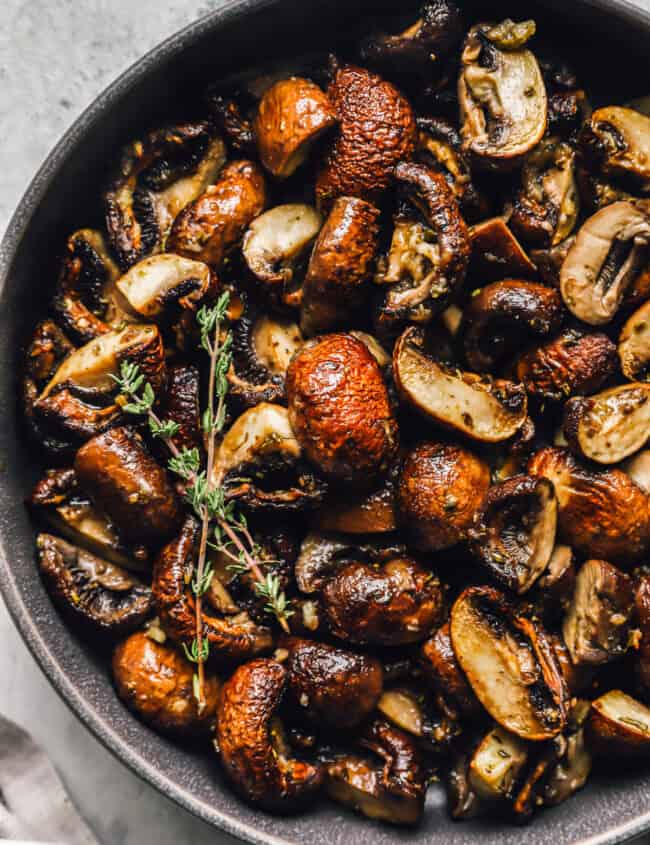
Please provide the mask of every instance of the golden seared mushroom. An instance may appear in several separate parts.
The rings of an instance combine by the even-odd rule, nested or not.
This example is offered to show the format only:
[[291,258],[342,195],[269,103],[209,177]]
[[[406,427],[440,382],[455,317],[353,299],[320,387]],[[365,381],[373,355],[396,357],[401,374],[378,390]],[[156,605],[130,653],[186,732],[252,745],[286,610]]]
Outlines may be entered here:
[[623,327],[619,340],[618,353],[622,371],[627,378],[634,381],[650,381],[650,300],[632,314]]
[[400,210],[395,217],[391,244],[388,255],[375,276],[375,283],[388,286],[381,309],[380,322],[397,323],[407,320],[420,323],[428,322],[446,307],[450,298],[460,287],[464,281],[469,259],[470,248],[469,235],[453,192],[442,174],[433,171],[424,165],[411,162],[400,162],[395,169],[394,174],[402,201]]
[[650,117],[634,109],[617,106],[608,106],[594,111],[590,119],[584,126],[579,139],[581,149],[590,166],[594,166],[607,177],[624,177],[637,186],[645,194],[650,188]]
[[622,656],[628,648],[631,618],[634,604],[633,584],[630,577],[605,561],[592,559],[585,562],[578,573],[572,602],[564,619],[562,630],[564,641],[574,664],[600,665]]
[[331,798],[370,818],[394,824],[409,825],[417,824],[422,817],[426,790],[424,771],[419,752],[414,740],[408,735],[381,719],[375,719],[367,727],[361,737],[359,745],[377,756],[352,754],[336,755],[326,768],[326,789]]
[[598,470],[587,467],[574,458],[567,448],[548,447],[535,453],[529,461],[528,472],[533,475],[546,477],[553,483],[559,506],[559,523],[560,535],[582,557],[597,557],[615,562],[628,563],[642,560],[650,548],[650,494],[634,482],[626,473],[619,469]]
[[92,635],[111,638],[123,636],[140,627],[145,620],[153,614],[152,590],[124,569],[87,551],[50,534],[40,533],[37,539],[37,545],[40,573],[53,600],[66,617]]
[[616,348],[610,338],[602,332],[591,332],[579,327],[568,327],[553,338],[524,352],[517,361],[515,372],[517,379],[521,381],[529,394],[542,401],[560,402],[573,395],[586,395],[594,392],[613,375],[616,369]]
[[301,262],[319,232],[322,222],[321,215],[310,205],[291,203],[277,206],[262,214],[253,221],[244,236],[242,248],[243,256],[250,271],[273,298],[288,306],[299,306],[302,293],[300,287],[301,280],[298,271]]
[[[179,535],[161,550],[154,564],[152,591],[162,628],[167,635],[178,644],[191,644],[196,634],[196,621],[194,597],[191,587],[186,578],[186,574],[193,566],[198,556],[200,526],[193,517],[187,517]],[[202,615],[203,621],[203,636],[210,646],[211,660],[223,664],[246,660],[271,650],[273,643],[271,632],[268,628],[256,625],[245,613],[220,617],[208,614],[204,610]]]
[[621,690],[615,689],[609,691],[592,702],[591,712],[588,727],[588,737],[590,745],[598,755],[628,758],[647,758],[650,754],[650,709]]
[[558,291],[537,283],[513,279],[493,283],[474,293],[463,312],[463,320],[460,331],[462,335],[466,360],[471,369],[479,371],[492,371],[507,360],[529,337],[543,337],[557,331],[560,327],[564,311]]
[[623,463],[621,467],[630,478],[640,487],[650,494],[650,449],[645,449]]
[[354,727],[370,714],[377,704],[383,689],[383,672],[380,661],[375,658],[310,640],[291,637],[282,641],[281,646],[289,652],[285,665],[288,671],[287,698],[299,712],[310,720],[340,729]]
[[109,517],[126,541],[159,546],[179,530],[182,519],[181,503],[166,472],[152,457],[139,434],[131,427],[118,427],[96,436],[83,445],[76,454],[74,468],[80,485],[89,492],[93,500]]
[[541,72],[534,54],[523,45],[535,34],[535,23],[531,21],[516,22],[505,20],[498,24],[480,24],[472,28],[466,38],[462,54],[458,89],[462,126],[461,131],[465,147],[480,165],[500,169],[513,167],[539,143],[546,129],[547,97]]
[[355,196],[374,202],[389,186],[395,166],[401,161],[408,160],[415,146],[416,134],[415,116],[408,101],[391,83],[363,68],[347,65],[338,70],[327,92],[339,124],[316,183],[316,197],[320,208],[326,208],[338,196]]
[[601,464],[612,464],[617,463],[642,449],[650,438],[650,384],[634,383],[618,386],[589,397],[575,397],[567,402],[565,408],[564,433],[569,445],[577,454]]
[[527,418],[527,397],[523,385],[505,380],[493,380],[475,373],[462,371],[439,362],[429,350],[425,333],[417,327],[409,327],[399,338],[393,351],[393,371],[396,384],[401,397],[427,418],[446,428],[451,429],[478,441],[494,443],[509,439],[523,426]]
[[424,443],[414,448],[406,457],[399,478],[397,498],[401,524],[408,533],[415,548],[426,552],[446,549],[466,539],[482,504],[490,484],[490,473],[488,465],[466,448],[454,445],[435,443]]
[[536,266],[501,217],[495,217],[475,224],[469,230],[471,251],[468,275],[471,279],[476,279],[481,283],[508,278],[537,278]]
[[208,673],[204,682],[205,709],[200,714],[193,692],[194,666],[180,652],[169,646],[155,641],[144,632],[133,634],[115,648],[112,662],[113,678],[118,695],[137,716],[157,730],[176,737],[199,736],[208,736],[214,722],[219,694],[219,683],[216,677]]
[[151,133],[143,140],[135,140],[124,149],[119,167],[104,196],[107,227],[111,244],[123,270],[150,254],[161,250],[175,218],[184,207],[198,197],[214,180],[225,162],[226,151],[222,139],[214,134],[208,123],[195,123],[157,130]]
[[277,82],[269,87],[261,98],[253,126],[261,162],[274,177],[283,178],[290,177],[306,159],[316,140],[336,123],[335,111],[327,95],[313,82],[304,78],[293,76]]
[[83,229],[72,234],[68,240],[66,250],[57,286],[57,292],[53,305],[57,317],[67,331],[77,340],[83,343],[87,342],[124,322],[134,322],[135,316],[114,284],[120,276],[119,269],[110,254],[103,235],[99,230]]
[[454,652],[477,698],[496,722],[507,730],[526,740],[539,740],[553,738],[565,727],[567,698],[565,683],[549,638],[539,625],[526,618],[517,615],[503,594],[489,587],[470,587],[461,594],[452,607],[450,629]]
[[371,275],[377,247],[379,229],[378,225],[379,209],[362,199],[351,197],[340,197],[335,201],[314,245],[302,288],[301,313],[301,329],[308,336],[339,327],[349,321],[355,310],[362,304]]
[[331,578],[325,585],[322,592],[323,606],[331,631],[336,637],[351,643],[390,646],[422,641],[442,622],[444,598],[444,590],[437,577],[410,558],[395,558],[378,567],[358,562],[351,563]]
[[498,724],[485,735],[474,752],[469,765],[469,783],[479,797],[485,801],[491,802],[509,799],[514,796],[514,791],[529,757],[529,746],[519,737],[505,730]]
[[323,336],[309,342],[298,351],[288,368],[286,386],[291,426],[308,459],[325,474],[336,479],[366,485],[386,473],[396,456],[398,445],[398,430],[390,399],[379,365],[365,344],[350,334],[341,333]]
[[333,490],[325,499],[322,506],[316,515],[316,526],[319,530],[327,532],[341,532],[347,534],[364,534],[389,533],[398,530],[398,518],[396,494],[397,476],[397,464],[382,481],[380,485],[370,490],[353,490],[347,491]]
[[565,305],[577,318],[591,325],[601,325],[609,322],[617,312],[625,294],[639,274],[647,258],[646,249],[650,239],[650,201],[617,201],[598,211],[584,222],[566,256],[560,272],[560,288]]
[[225,486],[227,498],[238,501],[248,509],[275,512],[311,509],[319,504],[325,494],[325,484],[311,469],[304,459],[303,450],[292,429],[287,408],[263,402],[244,412],[228,430],[218,447],[214,463],[214,484]]
[[424,642],[421,648],[419,664],[425,679],[444,700],[447,706],[459,711],[461,715],[470,718],[476,718],[481,712],[481,706],[458,663],[451,641],[450,624],[447,622],[439,628],[431,638]]
[[551,482],[546,479],[535,478],[525,475],[517,475],[489,488],[471,536],[472,540],[471,547],[474,555],[496,579],[514,592],[520,595],[528,591],[549,565],[554,548],[557,523],[558,504]]
[[255,218],[263,212],[267,202],[267,197],[264,176],[258,165],[248,160],[238,160],[230,163],[222,170],[217,181],[184,208],[174,221],[166,246],[167,251],[197,261],[201,261],[218,270],[227,256],[239,245],[248,227]]
[[222,688],[217,713],[217,745],[223,769],[235,788],[250,802],[267,810],[287,812],[298,809],[302,805],[315,798],[324,778],[321,765],[301,761],[293,756],[277,713],[284,697],[288,682],[288,670],[276,660],[258,658],[238,667]]

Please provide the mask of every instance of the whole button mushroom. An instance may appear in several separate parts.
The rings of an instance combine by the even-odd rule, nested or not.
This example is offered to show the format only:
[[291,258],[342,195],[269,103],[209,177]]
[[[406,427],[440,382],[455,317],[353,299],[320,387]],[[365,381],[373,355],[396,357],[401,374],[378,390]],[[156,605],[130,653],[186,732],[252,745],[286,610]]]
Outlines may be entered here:
[[320,337],[306,344],[294,357],[288,369],[286,383],[290,424],[308,459],[327,475],[342,481],[368,483],[388,470],[396,454],[398,446],[398,427],[379,365],[364,343],[350,334],[339,333]]

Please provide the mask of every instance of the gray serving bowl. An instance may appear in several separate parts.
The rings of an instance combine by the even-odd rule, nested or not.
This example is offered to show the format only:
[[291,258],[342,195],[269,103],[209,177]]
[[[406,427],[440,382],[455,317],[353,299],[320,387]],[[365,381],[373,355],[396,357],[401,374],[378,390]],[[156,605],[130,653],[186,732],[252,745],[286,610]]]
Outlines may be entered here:
[[[34,530],[22,502],[37,474],[41,459],[25,439],[16,396],[22,353],[31,329],[47,308],[66,236],[76,228],[101,222],[98,198],[106,173],[124,142],[159,122],[190,114],[195,96],[213,80],[270,59],[321,48],[345,50],[341,37],[351,38],[371,16],[384,11],[407,10],[402,0],[225,0],[219,9],[157,47],[110,86],[88,109],[61,140],[33,180],[10,223],[0,251],[0,420],[0,459],[0,586],[20,633],[56,690],[94,734],[130,768],[179,804],[216,827],[252,843],[308,843],[312,845],[384,845],[400,841],[412,845],[453,845],[478,842],[489,845],[618,843],[650,828],[650,772],[619,772],[614,764],[609,775],[599,774],[573,800],[538,815],[528,827],[516,827],[497,820],[450,821],[441,788],[430,788],[425,819],[416,831],[378,825],[325,802],[301,816],[270,816],[243,804],[223,781],[214,754],[180,748],[142,725],[122,705],[113,692],[106,662],[69,631],[51,604],[34,565]],[[533,0],[529,3],[468,3],[468,15],[536,17],[540,32],[573,64],[600,100],[620,101],[647,93],[650,15],[621,0]]]

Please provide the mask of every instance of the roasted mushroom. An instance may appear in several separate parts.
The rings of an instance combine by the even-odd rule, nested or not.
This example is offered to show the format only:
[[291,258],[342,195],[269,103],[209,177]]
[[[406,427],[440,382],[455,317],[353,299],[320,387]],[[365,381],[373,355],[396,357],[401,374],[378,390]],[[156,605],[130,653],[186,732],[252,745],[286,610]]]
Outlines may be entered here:
[[125,635],[138,628],[153,612],[151,589],[122,568],[89,552],[52,535],[40,533],[37,540],[40,573],[54,602],[71,621],[80,625],[86,632],[97,636],[115,638]]
[[471,250],[468,277],[481,284],[506,278],[537,278],[536,266],[501,217],[495,217],[475,224],[469,230]]
[[554,549],[557,521],[558,506],[552,484],[546,479],[535,478],[525,475],[516,475],[490,488],[471,534],[473,554],[489,571],[500,582],[517,594],[524,594],[538,580],[549,564]]
[[267,89],[260,102],[253,126],[261,162],[275,177],[284,178],[291,176],[307,157],[316,140],[336,123],[335,111],[327,96],[313,81],[299,77],[293,76],[277,82]]
[[528,470],[531,475],[544,476],[553,483],[559,506],[559,531],[565,541],[584,557],[593,556],[616,562],[626,563],[642,560],[650,548],[650,495],[620,469],[594,470],[580,464],[567,449],[551,447],[538,451],[529,461]]
[[172,422],[179,426],[178,430],[171,439],[179,450],[197,448],[200,452],[203,447],[203,433],[200,420],[200,374],[198,369],[195,365],[176,363],[167,368],[167,382],[161,410],[161,414],[164,419]]
[[465,540],[477,514],[481,507],[490,483],[490,472],[488,466],[470,451],[458,446],[435,443],[426,443],[418,446],[409,453],[403,464],[399,480],[397,497],[401,523],[409,534],[414,547],[422,551],[436,551],[445,549]]
[[453,740],[461,734],[462,728],[454,715],[450,718],[449,714],[440,710],[433,701],[427,699],[426,690],[419,686],[395,686],[382,694],[377,705],[377,710],[396,727],[417,738],[419,747],[430,754],[438,754],[447,751]]
[[332,633],[339,638],[351,643],[381,645],[398,645],[420,641],[427,637],[433,628],[442,622],[444,591],[438,578],[409,558],[395,558],[377,568],[364,563],[351,563],[327,582],[322,592],[324,610]]
[[149,134],[144,141],[136,140],[125,148],[117,173],[105,194],[106,223],[111,243],[123,270],[150,254],[162,249],[174,219],[185,206],[199,196],[214,180],[225,162],[225,147],[220,137],[214,135],[207,123],[198,123],[157,130]]
[[401,397],[427,417],[445,428],[452,429],[478,441],[497,442],[509,439],[524,425],[527,417],[527,400],[523,385],[505,380],[495,380],[470,372],[465,372],[439,362],[427,349],[426,337],[420,328],[412,327],[405,330],[395,345],[393,356],[393,370],[396,384]]
[[588,731],[590,744],[598,754],[620,758],[647,758],[650,754],[650,709],[620,690],[615,689],[609,691],[592,702]]
[[382,481],[380,485],[370,490],[350,490],[342,491],[335,489],[326,497],[321,508],[316,516],[316,524],[319,530],[329,532],[341,532],[349,534],[363,534],[388,533],[398,530],[398,515],[397,511],[395,467]]
[[491,802],[512,798],[516,787],[529,756],[529,746],[520,738],[497,725],[485,735],[472,756],[469,766],[469,783],[479,797],[485,801]]
[[193,692],[194,667],[182,654],[169,646],[155,641],[144,632],[133,634],[115,648],[112,662],[113,678],[119,696],[130,709],[143,720],[159,731],[178,737],[208,735],[215,718],[219,693],[219,682],[213,675],[208,674],[204,682],[205,707],[200,711]]
[[258,658],[238,667],[222,688],[217,713],[217,743],[220,759],[225,772],[238,791],[250,802],[269,810],[286,812],[297,809],[301,804],[314,799],[321,785],[323,774],[320,765],[301,761],[292,756],[276,713],[283,699],[288,681],[288,670],[276,660]]
[[627,378],[634,381],[650,381],[650,300],[632,314],[623,327],[619,340],[618,353],[622,371]]
[[316,184],[316,195],[319,207],[324,208],[339,196],[359,197],[372,202],[389,186],[394,168],[400,161],[407,160],[414,149],[416,134],[415,118],[410,104],[392,84],[363,68],[347,65],[338,70],[328,91],[339,125]]
[[308,459],[327,475],[340,480],[368,484],[387,471],[396,455],[398,444],[398,431],[387,389],[377,362],[364,343],[351,335],[342,333],[324,336],[313,340],[303,346],[294,357],[287,371],[287,393],[291,426]]
[[454,603],[451,614],[451,639],[455,654],[475,694],[487,711],[500,725],[523,739],[534,740],[548,739],[558,734],[566,724],[566,690],[564,681],[548,636],[539,625],[524,617],[517,616],[501,593],[489,587],[470,587],[464,591]]
[[523,46],[535,32],[534,21],[518,23],[506,19],[498,25],[480,24],[470,30],[463,48],[458,90],[462,124],[461,132],[465,146],[479,165],[501,169],[514,166],[539,143],[546,129],[547,105],[546,91],[540,69],[534,54]]
[[647,258],[647,247],[650,240],[650,201],[639,200],[635,202],[627,201],[615,202],[598,211],[583,224],[566,256],[560,272],[560,288],[565,305],[577,318],[591,325],[601,325],[609,322],[617,311],[627,290],[641,270]]
[[204,262],[187,259],[174,254],[167,253],[149,257],[135,264],[117,281],[116,286],[132,311],[147,319],[160,320],[168,317],[170,305],[187,309],[194,310],[210,291],[213,284],[213,278],[209,267]]
[[575,664],[599,665],[621,656],[627,649],[634,598],[633,584],[630,577],[605,561],[592,559],[584,563],[578,573],[572,602],[565,617],[562,630],[564,641]]
[[379,209],[364,200],[352,197],[341,197],[336,200],[315,242],[302,288],[301,313],[301,329],[307,336],[341,327],[362,303],[371,274],[377,245]]
[[645,701],[650,691],[650,575],[643,569],[636,579],[635,588],[635,622],[640,633],[637,651],[634,657],[633,662],[637,685]]
[[481,707],[458,662],[452,646],[449,621],[447,622],[429,639],[423,643],[420,653],[420,666],[425,678],[445,701],[447,708],[452,707],[465,716],[471,718],[477,717],[481,712]]
[[590,119],[584,126],[580,136],[581,149],[589,165],[596,168],[607,177],[625,178],[629,184],[646,194],[650,188],[650,118],[634,109],[617,106],[608,106],[594,111]]
[[483,196],[479,194],[472,182],[469,162],[462,148],[462,138],[453,124],[440,117],[417,117],[418,137],[414,158],[431,169],[442,173],[452,189],[464,215],[477,216],[484,208],[486,202]]
[[464,310],[461,331],[467,363],[472,370],[492,372],[530,337],[544,337],[558,330],[562,321],[563,311],[561,298],[557,291],[537,283],[518,280],[508,280],[494,283],[474,293]]

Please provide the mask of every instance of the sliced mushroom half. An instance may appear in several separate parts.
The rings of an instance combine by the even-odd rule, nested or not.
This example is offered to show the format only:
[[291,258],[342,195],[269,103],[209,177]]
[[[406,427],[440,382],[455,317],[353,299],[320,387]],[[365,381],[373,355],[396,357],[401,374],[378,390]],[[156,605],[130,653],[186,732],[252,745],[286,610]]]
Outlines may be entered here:
[[502,217],[494,217],[472,225],[469,231],[471,251],[468,276],[482,284],[507,278],[537,278],[537,267],[523,248]]
[[610,691],[593,701],[589,725],[589,739],[597,752],[606,756],[646,758],[650,755],[650,709],[621,690],[616,689]]
[[510,798],[527,762],[529,754],[528,745],[519,737],[497,725],[480,742],[470,761],[469,772],[469,782],[478,795],[485,801],[496,801]]
[[633,313],[624,325],[619,339],[618,352],[622,371],[627,378],[634,381],[650,381],[650,300]]
[[580,142],[587,158],[597,166],[604,175],[625,178],[645,192],[650,188],[650,117],[634,109],[618,106],[608,106],[594,111],[581,133]]
[[194,310],[209,291],[212,283],[212,275],[209,267],[202,262],[192,260],[170,253],[165,253],[147,258],[134,265],[115,284],[132,310],[147,319],[159,320],[169,315],[169,309],[174,306]]

